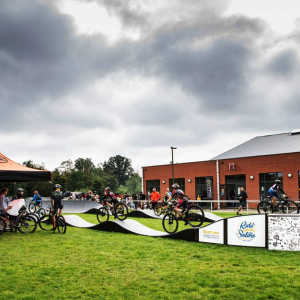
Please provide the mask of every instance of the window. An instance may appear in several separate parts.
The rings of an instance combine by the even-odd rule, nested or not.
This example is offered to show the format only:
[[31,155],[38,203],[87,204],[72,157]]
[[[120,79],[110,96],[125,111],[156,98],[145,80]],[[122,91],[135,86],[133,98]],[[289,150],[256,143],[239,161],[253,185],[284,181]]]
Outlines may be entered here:
[[196,179],[195,177],[196,183],[196,197],[197,199],[199,195],[200,196],[202,200],[213,199],[213,177],[197,177]]
[[284,191],[283,186],[283,176],[282,172],[271,172],[269,173],[260,173],[259,176],[259,182],[260,194],[260,198],[263,199],[268,195],[268,191],[270,187],[274,184],[276,179],[282,180],[281,181],[281,187]]
[[300,171],[298,171],[298,176],[299,186],[298,184],[299,192],[299,200],[300,198]]
[[[245,174],[240,174],[242,175],[231,175],[225,176],[226,196],[226,200],[235,200],[238,194],[240,194],[240,191],[241,187],[244,187],[246,191],[246,178]],[[233,206],[236,205],[236,204],[237,203],[232,201],[231,205]],[[229,202],[228,205],[230,204]]]
[[146,192],[149,196],[150,195],[154,187],[155,189],[156,187],[156,191],[159,192],[160,192],[160,180],[147,180],[146,183]]
[[[179,185],[179,189],[181,189],[184,193],[185,191],[185,178],[174,178],[174,183],[178,183]],[[173,178],[169,179],[169,185],[171,191],[172,189],[173,179],[171,179]]]

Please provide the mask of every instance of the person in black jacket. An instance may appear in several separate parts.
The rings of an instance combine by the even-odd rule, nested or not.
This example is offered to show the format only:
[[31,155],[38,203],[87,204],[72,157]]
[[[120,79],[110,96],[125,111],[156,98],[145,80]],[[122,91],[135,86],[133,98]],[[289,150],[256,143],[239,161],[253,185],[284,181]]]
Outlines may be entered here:
[[240,194],[238,196],[239,202],[240,200],[240,205],[237,212],[237,215],[241,215],[240,212],[244,206],[245,208],[246,206],[246,200],[248,197],[247,193],[244,189],[244,187],[241,187],[240,192]]

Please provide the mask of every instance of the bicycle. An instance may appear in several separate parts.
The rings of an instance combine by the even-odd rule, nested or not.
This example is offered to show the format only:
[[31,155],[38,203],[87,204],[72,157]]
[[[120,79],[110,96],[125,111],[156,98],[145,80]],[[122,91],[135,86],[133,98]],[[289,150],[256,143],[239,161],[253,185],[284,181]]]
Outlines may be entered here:
[[109,220],[110,211],[114,218],[116,218],[122,221],[126,219],[127,217],[128,212],[128,208],[124,203],[120,202],[115,203],[112,208],[107,204],[107,200],[105,200],[101,202],[103,206],[98,209],[97,214],[97,218],[100,224],[101,223],[102,223]]
[[37,214],[39,218],[40,218],[45,215],[46,215],[46,211],[45,210],[42,206],[42,202],[39,202],[37,208],[38,208],[36,212],[36,207],[35,203],[30,203],[28,207],[29,212],[32,213]]
[[34,217],[33,217],[26,213],[26,208],[25,206],[19,210],[19,215],[14,218],[8,216],[3,211],[0,217],[0,234],[1,234],[5,231],[6,231],[7,226],[6,225],[8,222],[10,229],[11,232],[19,230],[20,232],[24,234],[29,233],[34,233],[37,227],[37,222]]
[[285,195],[281,195],[278,197],[279,201],[275,206],[273,205],[272,200],[273,197],[269,196],[264,200],[260,202],[257,206],[257,209],[258,213],[266,213],[264,214],[273,213],[282,210],[283,213],[292,213],[296,212],[298,215],[299,211],[299,206],[294,201],[288,200],[287,199]]
[[154,211],[155,215],[159,216],[166,213],[167,212],[169,207],[169,203],[160,203],[156,205],[154,209]]
[[[51,210],[51,206],[48,206],[47,210],[47,214],[46,214],[39,219],[39,226],[42,230],[49,231],[54,230],[53,219],[52,213]],[[64,234],[66,233],[66,227],[67,229],[65,218],[61,215],[59,215],[55,214],[56,225],[56,229],[57,227],[59,233]]]
[[184,208],[182,212],[175,211],[176,205],[174,204],[169,203],[168,209],[163,219],[163,227],[166,232],[171,233],[175,233],[178,229],[178,218],[177,216],[181,217],[185,222],[185,225],[189,224],[192,227],[199,227],[203,224],[204,220],[204,212],[200,206],[196,205],[191,205],[188,209]]

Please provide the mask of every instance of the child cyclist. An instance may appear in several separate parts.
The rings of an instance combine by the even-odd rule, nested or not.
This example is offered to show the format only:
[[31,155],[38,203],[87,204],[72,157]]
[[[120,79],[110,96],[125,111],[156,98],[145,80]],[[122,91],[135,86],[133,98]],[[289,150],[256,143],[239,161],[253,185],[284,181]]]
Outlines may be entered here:
[[115,205],[118,201],[116,196],[112,191],[111,193],[110,187],[106,187],[104,191],[104,195],[101,199],[101,200],[105,200],[107,201],[107,205],[111,207],[112,209],[113,205],[110,203],[113,203]]
[[35,190],[34,193],[34,195],[31,201],[34,201],[35,209],[36,213],[38,209],[38,207],[40,204],[42,200],[42,198],[40,194],[39,194],[37,190]]
[[[183,191],[179,189],[179,185],[176,183],[175,182],[172,186],[173,189],[172,196],[170,196],[170,198],[177,199],[178,201],[176,205],[175,210],[176,211],[179,213],[182,213],[185,209],[187,205],[188,201],[188,197],[185,195]],[[187,221],[186,220],[185,225],[187,224]],[[182,206],[182,210],[181,208]]]

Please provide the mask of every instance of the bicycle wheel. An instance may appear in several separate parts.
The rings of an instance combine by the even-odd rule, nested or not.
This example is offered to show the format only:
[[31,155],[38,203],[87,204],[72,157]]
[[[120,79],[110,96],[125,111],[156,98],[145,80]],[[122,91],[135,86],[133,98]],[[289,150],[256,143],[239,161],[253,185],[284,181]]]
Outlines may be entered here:
[[285,213],[290,214],[288,213],[293,213],[298,214],[299,212],[299,207],[294,201],[288,200],[284,202],[282,206],[282,212]]
[[189,207],[186,213],[186,219],[189,225],[193,227],[199,227],[203,224],[204,220],[204,212],[200,206],[196,205],[193,205]]
[[4,232],[6,228],[6,224],[4,220],[1,218],[0,219],[0,235]]
[[267,201],[262,201],[257,205],[257,209],[258,213],[263,214],[267,214],[272,213],[272,210],[271,203]]
[[34,213],[35,211],[35,204],[34,203],[30,203],[28,207],[28,209],[30,213]]
[[48,215],[45,215],[39,219],[39,225],[42,230],[52,230],[53,228],[53,224],[52,215],[50,214],[46,214]]
[[160,216],[162,213],[162,208],[161,204],[157,204],[154,209],[154,211],[155,215]]
[[164,230],[168,233],[175,233],[177,231],[178,227],[178,221],[177,217],[173,214],[171,213],[169,213],[165,215],[163,219],[163,226]]
[[109,215],[108,210],[104,207],[100,207],[98,210],[97,214],[97,218],[99,222],[100,223],[104,223],[102,222],[108,221],[109,217]]
[[115,215],[118,219],[122,221],[126,219],[127,218],[128,210],[128,209],[126,205],[122,203],[118,203],[115,207],[114,209],[115,211]]
[[46,212],[44,208],[40,208],[39,213],[39,218],[41,218],[46,215]]
[[19,219],[19,228],[18,228],[21,233],[34,233],[37,227],[37,222],[34,217],[33,217],[29,215],[25,215]]
[[56,224],[56,228],[57,228],[59,233],[64,234],[65,234],[66,230],[66,224],[65,220],[63,216],[58,216],[57,219]]

